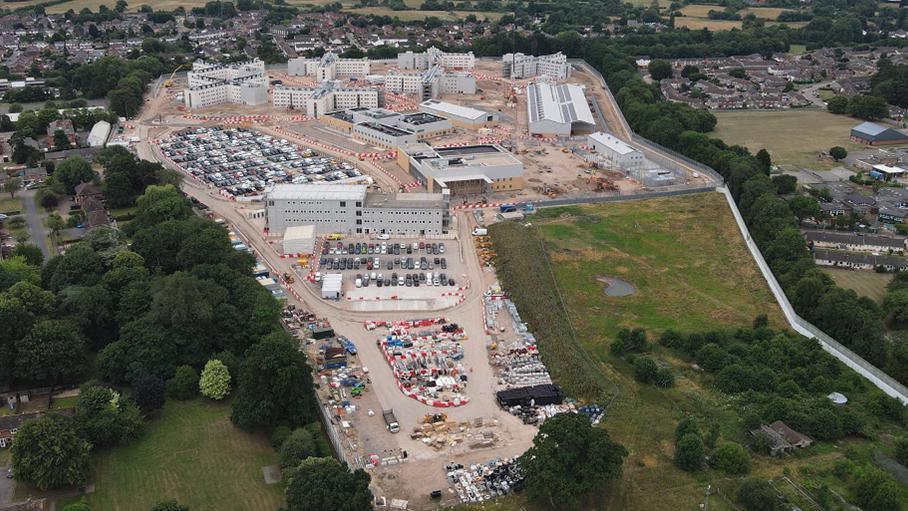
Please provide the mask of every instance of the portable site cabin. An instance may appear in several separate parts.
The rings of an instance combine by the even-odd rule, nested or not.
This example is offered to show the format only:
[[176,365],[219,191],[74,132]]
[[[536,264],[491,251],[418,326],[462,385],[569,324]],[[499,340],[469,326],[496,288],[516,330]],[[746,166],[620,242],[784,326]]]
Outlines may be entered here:
[[322,277],[322,299],[332,299],[336,300],[340,298],[342,290],[342,274],[328,274]]
[[561,404],[564,399],[564,395],[560,388],[552,384],[543,384],[533,386],[504,390],[497,392],[497,398],[500,406],[506,408],[517,406]]

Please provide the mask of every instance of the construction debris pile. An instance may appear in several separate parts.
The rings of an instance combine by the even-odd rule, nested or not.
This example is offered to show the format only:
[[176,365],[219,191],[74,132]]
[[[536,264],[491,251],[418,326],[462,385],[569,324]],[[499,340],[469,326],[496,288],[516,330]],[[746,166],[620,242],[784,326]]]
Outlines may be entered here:
[[497,369],[498,383],[502,388],[497,394],[499,405],[510,413],[521,418],[525,424],[541,424],[545,419],[560,413],[577,411],[572,403],[565,404],[563,392],[552,382],[551,377],[541,359],[538,351],[536,339],[520,316],[515,304],[504,295],[496,285],[484,294],[484,319],[486,332],[494,339],[487,345],[491,365]]
[[477,449],[491,447],[500,439],[494,430],[499,424],[497,420],[484,421],[481,417],[472,421],[456,422],[447,420],[447,415],[443,413],[426,415],[422,423],[415,427],[410,435],[411,439],[418,440],[438,451],[454,448],[460,446],[465,446],[470,449]]
[[459,362],[464,356],[464,350],[460,343],[467,338],[462,329],[455,324],[447,324],[443,317],[434,319],[392,322],[366,322],[366,330],[387,329],[389,333],[377,339],[377,344],[391,367],[399,388],[404,394],[430,406],[441,407],[460,406],[467,403],[468,399],[463,393],[468,379],[464,366]]
[[494,460],[484,464],[478,464],[465,467],[460,464],[447,464],[444,468],[447,474],[448,482],[454,489],[461,501],[470,503],[486,501],[496,497],[505,495],[521,490],[524,485],[524,477],[520,469],[517,458],[512,458],[505,460]]

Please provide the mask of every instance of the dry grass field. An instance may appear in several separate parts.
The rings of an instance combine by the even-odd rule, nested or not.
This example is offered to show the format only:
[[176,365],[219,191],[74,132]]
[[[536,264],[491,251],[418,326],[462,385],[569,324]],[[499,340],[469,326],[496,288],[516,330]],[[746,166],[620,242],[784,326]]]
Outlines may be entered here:
[[713,111],[718,120],[716,130],[709,135],[723,139],[726,143],[747,146],[753,153],[764,147],[770,152],[774,163],[794,165],[818,169],[831,168],[833,163],[817,160],[817,154],[837,145],[844,147],[850,151],[862,147],[849,141],[850,129],[861,121],[842,115],[834,115],[822,110],[810,109],[791,109],[776,111]]
[[868,297],[878,302],[882,302],[888,283],[893,279],[893,274],[858,271],[844,269],[828,268],[823,268],[826,273],[841,287],[854,290],[858,295]]
[[462,19],[471,14],[475,15],[479,19],[489,18],[491,20],[496,20],[502,17],[506,13],[502,12],[457,11],[425,11],[419,10],[397,11],[387,7],[367,7],[363,8],[346,9],[347,12],[363,14],[369,14],[396,17],[403,21],[423,20],[429,17],[436,17],[443,20],[453,20]]

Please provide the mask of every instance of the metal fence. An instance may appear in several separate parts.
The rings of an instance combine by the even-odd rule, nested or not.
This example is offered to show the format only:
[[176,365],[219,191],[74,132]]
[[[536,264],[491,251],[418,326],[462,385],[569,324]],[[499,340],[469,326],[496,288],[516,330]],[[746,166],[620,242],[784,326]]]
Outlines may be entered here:
[[632,194],[604,196],[603,195],[574,197],[543,200],[531,202],[535,207],[540,208],[573,205],[590,204],[659,198],[701,193],[715,191],[716,186],[698,186],[694,187],[679,185],[670,189]]

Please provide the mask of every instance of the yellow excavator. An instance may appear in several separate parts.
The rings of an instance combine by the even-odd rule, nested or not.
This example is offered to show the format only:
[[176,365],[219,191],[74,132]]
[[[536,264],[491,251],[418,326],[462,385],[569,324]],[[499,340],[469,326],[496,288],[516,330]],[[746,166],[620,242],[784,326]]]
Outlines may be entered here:
[[176,68],[171,75],[164,83],[164,87],[169,88],[173,86],[173,81],[176,74],[176,73],[186,66],[184,65],[186,64],[182,64]]

